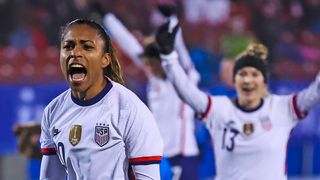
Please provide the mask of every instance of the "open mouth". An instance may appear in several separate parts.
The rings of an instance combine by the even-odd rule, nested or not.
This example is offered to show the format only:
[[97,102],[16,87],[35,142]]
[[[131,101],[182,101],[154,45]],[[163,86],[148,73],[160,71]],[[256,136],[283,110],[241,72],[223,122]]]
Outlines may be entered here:
[[68,69],[68,73],[70,77],[73,82],[79,82],[84,80],[86,76],[87,72],[87,70],[83,65],[79,64],[71,64]]
[[243,87],[242,90],[243,91],[247,93],[249,93],[255,90],[254,89],[254,88]]

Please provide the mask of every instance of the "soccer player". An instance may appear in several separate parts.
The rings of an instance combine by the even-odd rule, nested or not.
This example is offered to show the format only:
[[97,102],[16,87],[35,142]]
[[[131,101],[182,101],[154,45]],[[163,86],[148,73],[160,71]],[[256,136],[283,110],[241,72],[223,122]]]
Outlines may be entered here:
[[287,179],[285,164],[286,156],[286,148],[290,132],[300,119],[304,118],[312,107],[320,101],[320,74],[317,76],[315,81],[307,88],[297,93],[289,95],[278,95],[266,93],[268,79],[266,63],[262,58],[251,53],[240,56],[235,63],[233,70],[233,79],[237,94],[236,99],[230,99],[225,96],[210,96],[200,90],[191,82],[188,79],[177,60],[178,56],[173,47],[174,38],[178,27],[173,28],[170,32],[168,27],[163,26],[159,28],[156,39],[161,48],[161,53],[162,63],[167,75],[182,98],[187,103],[196,111],[209,130],[212,137],[215,151],[217,174],[216,180],[240,180],[244,179],[275,180],[283,180]]
[[65,25],[61,33],[60,56],[60,63],[63,74],[70,88],[58,96],[46,107],[42,118],[41,149],[43,156],[41,167],[40,179],[65,180],[67,176],[70,180],[81,179],[160,179],[159,166],[163,152],[163,142],[153,116],[149,110],[137,96],[122,85],[123,81],[118,60],[115,55],[109,37],[101,26],[93,21],[77,19]]
[[[167,157],[172,167],[173,179],[197,179],[198,175],[197,171],[198,165],[198,155],[199,151],[196,143],[194,121],[194,111],[179,98],[172,85],[168,80],[161,65],[160,55],[156,43],[150,43],[144,48],[122,23],[113,14],[109,13],[104,16],[104,23],[111,35],[111,37],[132,60],[139,68],[143,69],[148,79],[148,84],[147,95],[148,105],[154,115],[164,141],[164,156]],[[188,78],[196,85],[199,79],[199,75],[194,67],[183,42],[181,30],[180,29],[175,47],[181,56],[180,61],[188,75]],[[176,17],[171,17],[170,22],[175,24],[179,22]]]

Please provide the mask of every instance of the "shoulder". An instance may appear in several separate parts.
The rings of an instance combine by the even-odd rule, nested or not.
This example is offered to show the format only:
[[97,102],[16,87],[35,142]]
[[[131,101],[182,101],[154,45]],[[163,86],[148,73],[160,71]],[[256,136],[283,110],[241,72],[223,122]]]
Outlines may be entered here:
[[70,93],[71,93],[70,89],[68,89],[53,99],[46,107],[44,111],[46,113],[53,113],[58,107],[62,107],[62,104],[65,103],[68,98],[70,98]]
[[118,102],[122,107],[127,109],[130,108],[147,109],[146,105],[141,101],[137,95],[127,88],[120,84],[116,82],[112,82],[113,86],[112,91],[113,93],[112,98],[116,98]]
[[294,94],[285,95],[281,95],[271,94],[264,98],[266,106],[265,107],[271,111],[277,112],[281,111],[283,113],[287,112],[289,113],[293,107],[295,103],[295,98]]
[[295,96],[293,94],[285,95],[269,94],[271,95],[268,95],[265,99],[266,102],[274,104],[278,104],[291,102],[293,97]]
[[217,104],[221,106],[222,107],[227,105],[231,105],[233,104],[231,99],[229,97],[225,96],[210,96],[212,101],[213,101],[214,104]]

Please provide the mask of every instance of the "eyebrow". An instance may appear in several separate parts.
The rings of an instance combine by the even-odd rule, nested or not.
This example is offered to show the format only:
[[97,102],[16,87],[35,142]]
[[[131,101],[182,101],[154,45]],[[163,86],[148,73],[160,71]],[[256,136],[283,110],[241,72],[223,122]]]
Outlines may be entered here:
[[[80,44],[84,44],[88,42],[94,44],[94,42],[90,40],[80,40]],[[63,42],[68,43],[75,41],[73,40],[68,39],[70,40],[66,40]]]
[[83,44],[89,42],[89,43],[93,43],[94,45],[94,42],[90,40],[80,40],[80,44]]

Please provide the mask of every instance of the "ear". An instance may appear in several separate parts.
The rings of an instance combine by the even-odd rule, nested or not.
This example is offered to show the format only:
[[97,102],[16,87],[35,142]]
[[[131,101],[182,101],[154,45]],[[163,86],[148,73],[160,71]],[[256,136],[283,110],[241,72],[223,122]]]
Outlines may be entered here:
[[110,63],[111,61],[111,57],[109,53],[105,53],[103,56],[102,63],[102,68],[103,68],[107,67]]

